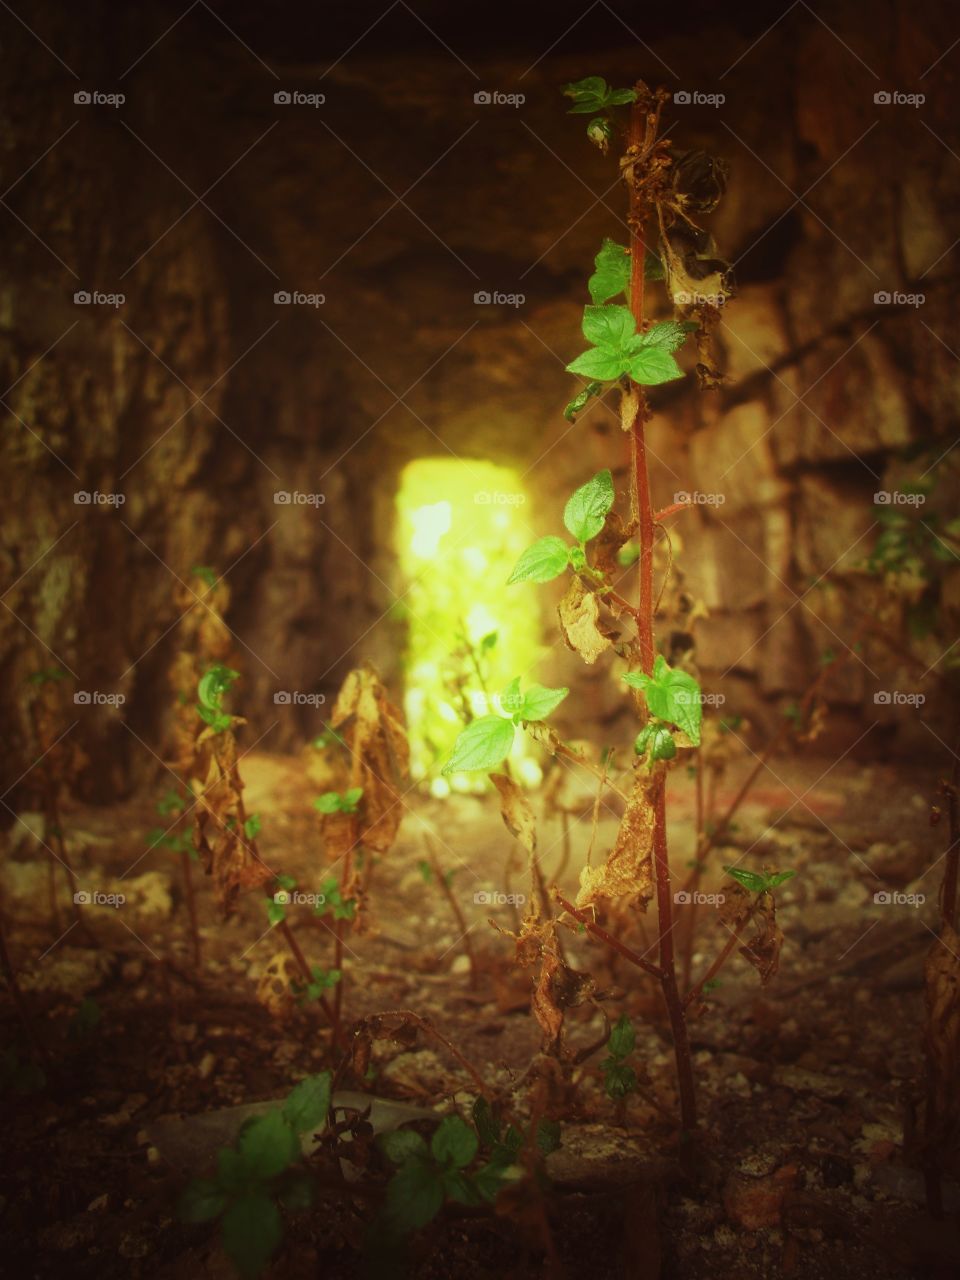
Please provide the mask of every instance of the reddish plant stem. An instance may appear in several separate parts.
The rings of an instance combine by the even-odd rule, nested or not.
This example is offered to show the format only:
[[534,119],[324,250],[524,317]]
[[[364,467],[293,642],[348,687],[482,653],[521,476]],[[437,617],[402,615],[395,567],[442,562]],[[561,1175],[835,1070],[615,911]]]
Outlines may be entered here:
[[747,925],[752,918],[759,905],[762,895],[758,895],[748,912],[741,922],[735,927],[723,948],[703,976],[687,993],[684,999],[684,1007],[688,1006],[701,997],[704,988],[708,982],[712,981],[729,957]]
[[946,853],[944,874],[940,895],[941,919],[943,927],[955,930],[957,923],[958,874],[960,858],[960,816],[958,798],[958,788],[960,788],[960,761],[955,751],[951,782],[944,784],[948,821],[948,831],[949,845]]
[[[692,1063],[684,1009],[680,998],[675,969],[671,881],[667,842],[665,800],[665,775],[661,770],[653,782],[653,850],[658,916],[660,981],[674,1044],[683,1134],[690,1134],[696,1127],[696,1099]],[[655,652],[653,626],[653,562],[655,523],[646,452],[645,427],[649,413],[644,388],[635,382],[632,387],[637,402],[631,429],[632,454],[631,489],[640,542],[639,575],[639,596],[637,620],[640,661],[645,674],[652,673]],[[644,225],[648,211],[633,170],[628,168],[631,271],[630,303],[638,333],[643,327],[645,254]],[[644,85],[638,85],[637,99],[631,113],[628,154],[637,162],[655,141],[660,113]]]
[[576,908],[555,889],[555,896],[561,907],[586,927],[587,931],[607,945],[630,962],[658,979],[662,978],[661,969],[630,948],[590,918],[589,913]]
[[438,885],[449,906],[461,933],[461,938],[470,966],[470,988],[476,990],[478,983],[478,967],[469,928],[460,905],[452,891],[440,863],[433,843],[429,835],[424,835],[428,853],[429,861]]
[[181,850],[181,864],[185,895],[187,902],[192,938],[194,964],[198,971],[201,966],[201,947],[195,896],[189,850]]

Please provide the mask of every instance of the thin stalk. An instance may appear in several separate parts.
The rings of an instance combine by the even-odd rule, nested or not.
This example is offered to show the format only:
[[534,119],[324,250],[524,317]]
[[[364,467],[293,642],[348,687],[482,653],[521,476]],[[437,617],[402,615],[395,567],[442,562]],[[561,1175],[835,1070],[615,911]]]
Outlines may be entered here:
[[555,889],[555,896],[561,907],[571,915],[593,935],[631,963],[658,979],[662,978],[661,970],[651,962],[647,960],[591,919],[589,913],[575,907]]
[[[665,802],[665,775],[661,770],[653,781],[653,852],[658,915],[660,980],[674,1045],[683,1134],[690,1134],[697,1125],[695,1085],[685,1015],[677,983],[674,954],[671,880],[667,840]],[[653,584],[653,562],[655,523],[646,450],[645,427],[649,412],[643,386],[632,384],[636,407],[631,425],[631,495],[640,541],[637,624],[640,660],[644,673],[652,674],[655,653],[653,626],[654,603]],[[630,186],[631,307],[638,332],[643,330],[645,245],[644,226],[648,211],[634,176]],[[629,140],[631,156],[638,157],[654,143],[659,121],[659,108],[652,103],[645,86],[638,85],[637,100],[632,108]]]
[[189,916],[193,949],[194,966],[199,970],[201,966],[201,945],[199,931],[196,901],[193,882],[190,855],[188,850],[181,849],[181,869]]
[[469,959],[470,971],[470,988],[476,989],[478,982],[478,971],[477,962],[470,934],[462,909],[451,889],[438,859],[434,845],[428,834],[424,836],[430,863],[438,885],[446,900],[461,932],[460,940]]

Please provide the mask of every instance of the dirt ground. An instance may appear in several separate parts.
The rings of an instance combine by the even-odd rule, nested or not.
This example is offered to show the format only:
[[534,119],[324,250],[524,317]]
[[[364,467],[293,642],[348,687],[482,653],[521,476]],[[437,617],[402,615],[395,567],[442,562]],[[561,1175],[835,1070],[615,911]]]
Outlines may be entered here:
[[[957,1220],[960,1187],[948,1186],[946,1221],[927,1217],[911,1126],[922,1088],[922,961],[933,940],[943,831],[929,826],[932,780],[888,765],[777,759],[759,781],[726,844],[713,852],[703,890],[722,891],[722,864],[796,870],[777,895],[785,938],[779,974],[763,989],[753,968],[735,954],[691,1029],[703,1133],[694,1181],[681,1177],[676,1153],[672,1056],[656,984],[598,943],[571,931],[564,936],[569,963],[593,973],[613,1017],[627,1011],[635,1021],[641,1090],[621,1113],[603,1093],[598,1052],[574,1071],[560,1149],[551,1157],[551,1231],[569,1276],[848,1280],[954,1276],[960,1272]],[[42,1085],[29,1072],[35,1054],[10,1002],[3,1002],[5,1159],[0,1170],[3,1252],[8,1274],[26,1277],[229,1277],[212,1228],[179,1224],[173,1206],[185,1172],[155,1141],[157,1120],[281,1097],[304,1075],[334,1065],[323,1019],[313,1005],[276,1018],[258,998],[258,984],[282,947],[258,892],[223,923],[196,868],[203,956],[195,968],[177,855],[146,843],[157,822],[154,794],[111,808],[65,808],[64,825],[81,888],[126,894],[125,905],[85,908],[96,946],[73,924],[62,885],[59,928],[51,918],[45,853],[21,822],[9,833],[2,902],[14,967],[50,1059]],[[410,792],[399,842],[375,869],[368,931],[349,940],[344,995],[348,1019],[399,1008],[428,1016],[506,1098],[539,1049],[539,1030],[529,1011],[531,973],[511,966],[512,944],[489,924],[515,928],[514,908],[501,897],[531,892],[518,856],[491,797],[427,798]],[[262,813],[262,856],[309,893],[326,870],[304,758],[252,754],[243,761],[248,811]],[[508,1216],[448,1210],[413,1246],[410,1274],[420,1279],[545,1275],[539,1249]],[[362,1276],[360,1248],[367,1202],[331,1197],[291,1232],[269,1276]],[[378,1043],[374,1079],[346,1086],[443,1110],[471,1099],[469,1077],[440,1045],[422,1039],[414,1046]],[[555,814],[541,825],[540,843],[546,878],[573,895],[592,830],[587,791],[565,855],[561,821]],[[670,779],[673,864],[685,875],[693,845],[693,787],[679,771]],[[699,906],[691,973],[701,975],[728,936],[714,906]],[[462,928],[435,879],[424,878],[427,831],[467,925],[479,972],[473,988]],[[328,926],[305,908],[289,914],[311,962],[331,964]],[[603,1020],[586,1005],[570,1015],[570,1043],[577,1048],[597,1039]],[[603,807],[593,856],[609,849],[617,814]],[[692,906],[679,905],[676,936],[682,961]],[[651,921],[625,939],[642,952],[655,938]],[[91,1027],[76,1012],[85,996],[94,998],[101,1018]],[[734,770],[717,797],[721,810],[740,780]]]

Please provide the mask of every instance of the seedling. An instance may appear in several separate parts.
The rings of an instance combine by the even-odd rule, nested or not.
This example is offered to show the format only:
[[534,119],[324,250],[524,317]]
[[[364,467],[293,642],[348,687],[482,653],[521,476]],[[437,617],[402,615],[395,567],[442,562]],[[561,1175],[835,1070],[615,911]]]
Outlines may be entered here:
[[638,1082],[635,1070],[627,1063],[627,1059],[633,1054],[636,1042],[636,1035],[628,1016],[624,1014],[615,1023],[607,1043],[608,1056],[601,1065],[604,1076],[604,1086],[608,1097],[619,1102],[637,1089]]
[[357,812],[359,803],[363,795],[363,788],[355,787],[347,790],[341,794],[333,791],[325,793],[313,801],[313,805],[316,810],[323,814],[343,813],[352,814]]
[[503,714],[491,714],[474,719],[459,735],[449,758],[442,770],[443,775],[458,771],[491,770],[508,758],[513,745],[516,727],[545,720],[569,693],[567,688],[547,688],[538,684],[531,684],[524,693],[520,693],[520,677],[516,677],[500,694],[498,701]]
[[291,1213],[308,1209],[314,1201],[314,1183],[301,1158],[301,1135],[325,1128],[331,1100],[331,1073],[325,1072],[306,1079],[294,1088],[283,1105],[245,1122],[234,1145],[220,1149],[213,1176],[193,1180],[184,1190],[177,1207],[180,1219],[191,1224],[220,1220],[223,1246],[241,1277],[257,1277],[280,1245],[283,1237],[283,1220],[278,1205]]

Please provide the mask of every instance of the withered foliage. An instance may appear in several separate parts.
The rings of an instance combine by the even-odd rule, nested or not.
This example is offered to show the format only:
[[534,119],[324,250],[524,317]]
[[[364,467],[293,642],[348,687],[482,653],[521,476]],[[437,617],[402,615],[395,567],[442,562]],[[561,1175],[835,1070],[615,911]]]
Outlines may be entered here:
[[652,801],[653,784],[649,778],[638,776],[621,821],[614,846],[605,863],[597,867],[587,865],[582,869],[576,905],[582,908],[600,900],[630,896],[643,911],[654,894],[653,858],[654,808]]
[[784,936],[776,920],[776,905],[772,893],[763,893],[753,917],[754,934],[749,943],[739,948],[740,952],[759,973],[761,984],[765,986],[778,971],[780,954]]
[[611,634],[599,617],[599,602],[596,594],[586,589],[579,578],[574,576],[558,607],[558,614],[561,633],[568,648],[579,654],[585,663],[592,665],[605,652],[611,648]]
[[222,581],[211,585],[203,573],[194,573],[189,584],[178,584],[174,592],[174,604],[181,613],[179,624],[179,648],[169,668],[168,679],[174,695],[174,710],[170,733],[170,765],[179,776],[187,779],[195,774],[194,755],[197,737],[196,691],[199,679],[209,667],[218,663],[229,664],[232,637],[222,617],[230,602],[229,587]]
[[596,989],[594,980],[590,975],[570,968],[562,956],[557,937],[557,920],[542,921],[536,908],[531,908],[523,920],[519,935],[509,934],[516,944],[516,960],[520,967],[537,969],[531,1004],[532,1011],[543,1033],[543,1052],[561,1058],[569,1056],[564,1041],[564,1021],[566,1010],[580,1005],[592,998]]
[[536,821],[530,802],[519,786],[507,775],[495,772],[488,775],[496,787],[500,797],[501,811],[505,826],[519,842],[531,857],[535,855],[537,842]]
[[[363,798],[356,820],[356,841],[373,851],[384,854],[394,843],[403,814],[403,783],[409,772],[409,748],[402,713],[389,699],[385,688],[374,668],[368,664],[349,672],[341,688],[331,716],[331,725],[343,738],[351,755],[351,785],[363,788]],[[330,828],[333,836],[344,835]]]
[[[214,892],[219,906],[225,917],[233,912],[239,892],[260,887],[272,878],[272,873],[259,857],[255,840],[247,837],[243,829],[246,816],[242,795],[243,785],[238,768],[236,739],[231,727],[217,734],[208,726],[196,739],[195,779],[199,784],[194,816],[193,840],[205,872],[212,878]],[[243,723],[242,719],[234,717],[234,723]]]
[[259,979],[256,994],[257,1001],[274,1017],[281,1020],[290,1016],[295,1006],[295,994],[293,986],[300,976],[297,965],[292,956],[286,950],[276,952],[267,964]]

